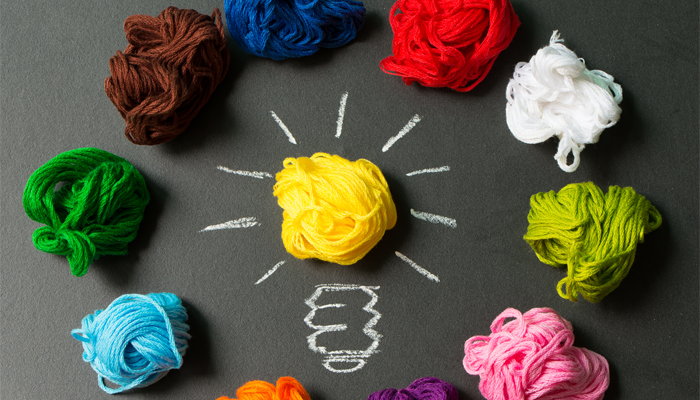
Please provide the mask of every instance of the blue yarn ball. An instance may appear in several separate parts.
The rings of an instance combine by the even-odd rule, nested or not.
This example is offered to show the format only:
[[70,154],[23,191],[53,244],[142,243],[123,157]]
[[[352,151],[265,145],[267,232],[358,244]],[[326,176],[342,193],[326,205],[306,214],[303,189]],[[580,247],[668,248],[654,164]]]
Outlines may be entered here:
[[[83,343],[83,361],[90,363],[98,375],[98,382],[101,389],[110,394],[118,393],[134,388],[147,386],[162,378],[172,369],[178,369],[182,364],[189,337],[186,311],[178,297],[170,293],[155,293],[147,295],[129,294],[121,296],[115,300],[104,310],[98,310],[82,319],[82,328],[72,330],[72,336]],[[106,386],[103,379],[107,379],[119,386],[115,390]]]
[[365,9],[362,2],[351,0],[225,0],[224,5],[228,27],[232,37],[244,51],[251,54],[276,60],[306,56],[316,53],[321,47],[334,48],[347,44],[354,38],[364,24]]

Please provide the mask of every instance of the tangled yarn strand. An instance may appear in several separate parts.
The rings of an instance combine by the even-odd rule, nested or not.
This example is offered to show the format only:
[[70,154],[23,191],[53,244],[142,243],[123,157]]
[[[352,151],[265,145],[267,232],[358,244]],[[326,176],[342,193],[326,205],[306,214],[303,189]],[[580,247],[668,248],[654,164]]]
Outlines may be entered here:
[[363,159],[352,162],[336,155],[332,156],[325,153],[316,153],[312,157],[288,158],[284,160],[284,169],[277,174],[273,193],[278,199],[278,203],[283,210],[282,239],[288,252],[300,259],[315,258],[344,265],[353,264],[366,255],[383,236],[386,230],[393,228],[396,222],[396,210],[386,180],[377,166]]
[[[521,62],[517,64],[506,91],[507,104],[506,109],[507,124],[515,137],[525,143],[540,143],[554,136],[559,137],[559,147],[555,157],[561,169],[567,172],[574,172],[580,164],[580,154],[587,144],[597,143],[603,130],[616,124],[622,111],[618,105],[622,100],[622,88],[611,75],[599,70],[588,71],[583,60],[562,44],[558,32],[554,31],[549,45],[541,49],[527,63]],[[567,164],[567,157],[573,154],[573,163]]]
[[390,22],[394,33],[393,46],[393,55],[381,61],[380,66],[384,72],[402,77],[405,84],[409,85],[415,82],[427,87],[446,87],[462,92],[470,91],[485,78],[499,54],[508,47],[521,23],[508,0],[398,0],[390,10]]
[[[573,346],[574,337],[572,325],[549,308],[536,308],[522,314],[517,310],[510,308],[500,314],[492,323],[490,336],[474,336],[465,342],[464,368],[470,375],[480,375],[479,389],[487,400],[508,400],[513,399],[536,400],[600,400],[609,384],[609,367],[605,358],[589,350]],[[515,318],[506,323],[508,318]]]
[[36,248],[45,252],[66,256],[74,276],[81,276],[85,274],[93,260],[103,255],[122,255],[127,253],[127,244],[134,239],[150,197],[142,176],[128,161],[105,151],[94,148],[81,148],[61,153],[36,170],[29,178],[23,194],[23,206],[28,217],[47,226],[36,229],[32,238]]
[[528,230],[524,237],[542,262],[555,267],[567,267],[567,277],[562,279],[557,286],[559,296],[577,302],[579,292],[589,302],[598,302],[618,287],[629,272],[634,261],[638,243],[644,241],[644,236],[659,227],[662,221],[660,213],[649,201],[629,187],[611,186],[606,194],[592,182],[568,185],[556,193],[552,191],[533,195],[530,202],[531,209],[528,215]]
[[[115,300],[104,310],[98,310],[83,319],[81,328],[72,330],[72,336],[77,340],[81,341],[84,349],[83,360],[89,363],[98,375],[98,382],[101,389],[110,394],[118,393],[131,389],[150,385],[163,377],[172,369],[177,369],[181,367],[189,338],[186,311],[178,297],[170,293],[155,293],[147,295],[131,294],[121,296]],[[113,389],[104,385],[105,378],[119,386]]]
[[450,383],[433,377],[425,377],[416,380],[404,389],[385,389],[372,393],[367,400],[458,400],[458,392]]
[[342,46],[354,39],[364,23],[365,9],[361,2],[353,0],[225,0],[225,8],[227,21],[231,35],[243,50],[250,54],[277,60],[307,56],[316,53],[321,47],[334,48]]
[[252,381],[248,382],[239,388],[236,392],[237,399],[231,399],[225,396],[220,397],[216,400],[310,400],[310,396],[299,382],[295,379],[291,377],[282,377],[278,379],[276,386],[264,381]]
[[129,44],[123,53],[119,51],[109,61],[111,76],[104,81],[105,92],[126,122],[125,135],[133,143],[143,145],[155,145],[171,140],[183,132],[201,109],[224,78],[229,66],[229,53],[226,43],[220,11],[216,8],[211,17],[192,10],[183,10],[169,6],[156,17],[144,15],[132,15],[125,20],[124,28]]

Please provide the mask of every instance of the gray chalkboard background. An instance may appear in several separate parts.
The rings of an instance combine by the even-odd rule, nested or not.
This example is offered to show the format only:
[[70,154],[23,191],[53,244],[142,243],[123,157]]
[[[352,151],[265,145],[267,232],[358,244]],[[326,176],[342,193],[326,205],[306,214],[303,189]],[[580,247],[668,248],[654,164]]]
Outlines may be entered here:
[[[411,86],[379,70],[379,61],[391,53],[390,0],[366,1],[366,24],[355,41],[340,49],[324,50],[311,57],[277,62],[244,54],[228,36],[232,63],[225,80],[185,133],[171,142],[153,147],[134,146],[123,136],[124,122],[102,90],[110,56],[127,47],[122,24],[130,14],[156,15],[170,5],[210,14],[220,0],[0,1],[1,263],[0,398],[5,399],[92,399],[109,397],[98,388],[96,375],[81,358],[82,346],[69,335],[83,317],[125,293],[175,292],[189,312],[192,337],[183,367],[152,386],[124,395],[134,399],[213,399],[222,395],[235,397],[235,389],[252,379],[274,382],[280,375],[297,377],[315,400],[361,400],[377,389],[406,386],[418,377],[435,376],[456,385],[462,399],[480,399],[477,377],[467,375],[462,366],[464,340],[474,335],[488,335],[490,322],[506,308],[551,307],[573,323],[577,344],[606,356],[612,370],[607,399],[697,399],[699,371],[698,238],[698,131],[698,1],[512,0],[522,24],[509,48],[501,54],[487,78],[471,93]],[[128,256],[99,258],[83,278],[72,277],[66,259],[35,250],[30,236],[39,225],[25,216],[21,200],[25,183],[33,171],[62,151],[89,146],[105,149],[132,162],[144,175],[152,197],[136,241],[130,244]],[[279,239],[282,213],[271,193],[274,179],[257,179],[221,172],[216,167],[277,173],[286,157],[308,156],[319,151],[372,160],[385,173],[398,209],[399,223],[362,261],[351,267],[292,258]],[[650,200],[663,215],[663,225],[640,245],[632,271],[617,290],[597,304],[560,299],[554,288],[565,272],[541,264],[523,238],[531,194],[590,180],[606,190],[609,185],[631,186]],[[505,123],[505,88],[517,62],[526,61],[548,42],[553,30],[559,30],[567,45],[592,68],[610,72],[624,89],[622,120],[582,153],[582,166],[572,174],[561,172],[553,158],[557,141],[531,146],[514,139]],[[311,310],[305,303],[323,283],[376,286],[380,350],[357,372],[338,374],[323,368],[323,356],[310,350],[306,338],[314,332],[303,320]],[[370,298],[358,290],[321,297],[318,303],[343,302],[348,308],[318,311],[317,324],[348,323],[349,331],[317,337],[329,349],[363,349],[372,342],[360,332],[371,316],[360,309]],[[255,216],[259,226],[199,233],[205,226]],[[456,219],[456,229],[411,217],[411,208]],[[423,119],[385,154],[380,148],[417,113]],[[440,278],[439,284],[427,279],[394,255],[397,250]],[[342,136],[335,138],[339,103],[344,92],[348,93]],[[279,115],[299,143],[291,145],[269,112]],[[410,171],[448,165],[450,172],[406,176]],[[260,285],[254,283],[281,260],[286,262]]]

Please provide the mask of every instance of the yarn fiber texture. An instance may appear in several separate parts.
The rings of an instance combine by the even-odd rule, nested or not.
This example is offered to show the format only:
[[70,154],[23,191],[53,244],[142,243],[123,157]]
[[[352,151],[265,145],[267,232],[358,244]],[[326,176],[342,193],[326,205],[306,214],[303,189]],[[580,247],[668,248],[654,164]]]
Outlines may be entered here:
[[406,86],[416,82],[427,87],[446,87],[462,92],[470,91],[485,78],[500,53],[507,48],[521,23],[508,0],[398,0],[391,9],[389,19],[394,34],[393,43],[393,54],[380,62],[381,69],[388,74],[401,76]]
[[433,377],[425,377],[417,380],[412,383],[405,389],[386,389],[375,392],[368,397],[368,400],[458,400],[458,391],[449,383]]
[[[574,172],[580,164],[580,154],[587,144],[597,143],[603,130],[616,124],[620,117],[621,109],[618,105],[622,100],[622,87],[614,81],[614,77],[600,70],[588,70],[583,59],[578,58],[575,53],[563,45],[558,32],[554,31],[549,45],[539,50],[527,63],[521,62],[516,65],[513,77],[507,86],[506,95],[507,100],[506,113],[508,127],[516,138],[526,143],[541,143],[552,137],[559,138],[558,151],[554,157],[561,169],[567,172]],[[568,155],[573,153],[573,161],[568,165]]]
[[104,255],[123,255],[127,253],[127,246],[135,237],[150,197],[143,178],[133,165],[127,161],[106,151],[94,148],[81,148],[61,153],[32,173],[25,187],[23,195],[23,205],[28,218],[45,225],[35,230],[32,237],[35,247],[44,252],[66,256],[73,275],[78,276],[84,275],[92,261]]
[[299,259],[315,258],[343,265],[353,264],[366,255],[383,236],[386,230],[394,227],[397,218],[395,206],[387,183],[379,168],[366,159],[360,159],[353,162],[336,155],[317,153],[311,157],[289,158],[284,160],[284,169],[275,175],[277,182],[274,187],[274,196],[278,197],[278,203],[283,210],[282,238],[286,250]]
[[109,61],[111,76],[104,81],[105,92],[126,122],[125,135],[131,142],[141,145],[156,145],[173,139],[182,133],[201,109],[224,78],[229,66],[229,53],[219,10],[215,9],[211,17],[194,11],[168,7],[156,17],[144,15],[131,15],[124,23],[124,30],[129,44],[122,54],[119,50]]
[[[163,377],[172,369],[177,369],[181,367],[189,338],[186,311],[178,297],[170,293],[153,293],[148,295],[130,294],[121,296],[115,300],[104,310],[98,310],[82,319],[82,328],[72,330],[72,336],[83,343],[83,360],[89,363],[98,375],[98,382],[101,389],[110,394],[118,393],[131,389],[150,385]],[[104,379],[118,385],[116,389],[105,385]]]
[[220,397],[216,400],[310,400],[310,396],[299,382],[295,379],[291,377],[282,377],[278,379],[276,386],[264,381],[252,381],[248,382],[239,388],[236,392],[237,399],[231,399],[225,396]]
[[278,60],[308,56],[315,53],[321,48],[335,48],[345,45],[355,38],[364,23],[365,9],[362,2],[351,0],[224,0],[228,28],[232,37],[245,52],[258,56]]
[[[466,341],[465,350],[464,367],[469,374],[480,376],[479,390],[487,400],[510,400],[514,399],[533,400],[595,400],[602,399],[609,384],[609,367],[605,358],[590,350],[573,346],[574,338],[572,325],[550,308],[534,308],[522,315],[518,310],[510,308],[500,314],[491,325],[491,332],[490,336],[475,336]],[[515,318],[506,323],[505,319]]]
[[630,187],[610,186],[606,194],[592,182],[567,185],[557,193],[553,191],[532,195],[530,202],[531,207],[528,217],[529,226],[524,238],[530,245],[540,260],[548,265],[567,268],[567,277],[558,282],[557,289],[560,296],[576,302],[580,293],[589,302],[598,302],[619,286],[630,270],[634,261],[638,243],[643,242],[645,235],[659,227],[663,221],[659,212],[644,196],[638,194]]

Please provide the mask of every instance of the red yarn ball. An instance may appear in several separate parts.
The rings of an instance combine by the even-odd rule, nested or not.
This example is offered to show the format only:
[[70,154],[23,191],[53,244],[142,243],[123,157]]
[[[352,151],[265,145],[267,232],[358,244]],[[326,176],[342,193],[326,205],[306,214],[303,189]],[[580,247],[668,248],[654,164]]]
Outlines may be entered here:
[[402,76],[405,83],[409,85],[415,81],[427,87],[448,87],[463,93],[472,89],[485,78],[497,57],[510,43],[521,23],[508,0],[398,0],[391,9],[390,22],[394,33],[393,48],[394,55],[386,58],[379,63],[384,72],[394,75]]

